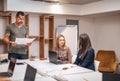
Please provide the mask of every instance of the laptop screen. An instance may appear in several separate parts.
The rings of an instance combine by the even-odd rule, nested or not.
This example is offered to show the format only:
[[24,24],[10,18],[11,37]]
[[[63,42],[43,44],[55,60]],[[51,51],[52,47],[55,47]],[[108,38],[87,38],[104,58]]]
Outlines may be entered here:
[[15,66],[16,60],[15,58],[11,58],[10,61],[8,68],[8,73],[13,74]]
[[53,63],[58,64],[59,61],[57,57],[57,53],[54,51],[49,51],[49,61]]
[[27,64],[27,67],[24,79],[24,81],[35,81],[36,74],[37,70],[31,66]]

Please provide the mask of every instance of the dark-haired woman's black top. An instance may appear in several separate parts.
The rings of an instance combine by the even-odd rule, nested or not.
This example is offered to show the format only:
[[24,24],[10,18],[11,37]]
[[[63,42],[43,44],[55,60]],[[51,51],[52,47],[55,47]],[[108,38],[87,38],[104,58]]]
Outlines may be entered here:
[[75,62],[73,63],[82,67],[89,68],[87,69],[95,70],[94,62],[95,52],[94,54],[94,49],[92,48],[90,48],[86,53],[84,58],[83,59],[82,61],[81,58],[82,54],[80,50],[79,49]]

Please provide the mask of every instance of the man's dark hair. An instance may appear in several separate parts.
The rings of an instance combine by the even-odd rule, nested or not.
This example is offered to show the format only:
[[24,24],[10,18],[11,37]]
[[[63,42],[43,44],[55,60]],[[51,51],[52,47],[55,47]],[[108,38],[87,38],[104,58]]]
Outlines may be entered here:
[[20,11],[18,11],[16,15],[16,17],[21,16],[19,15],[24,16],[24,12]]

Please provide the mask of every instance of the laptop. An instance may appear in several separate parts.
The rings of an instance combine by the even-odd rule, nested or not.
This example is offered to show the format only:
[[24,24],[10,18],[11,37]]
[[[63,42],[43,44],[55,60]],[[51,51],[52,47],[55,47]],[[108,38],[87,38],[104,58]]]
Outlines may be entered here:
[[27,63],[26,73],[25,74],[24,81],[35,81],[36,74],[37,70],[28,64]]
[[15,66],[16,60],[15,58],[11,58],[10,61],[8,68],[8,71],[6,72],[0,72],[0,77],[11,77],[13,74]]
[[56,64],[61,64],[60,60],[58,60],[57,55],[58,54],[54,51],[49,51],[49,62]]

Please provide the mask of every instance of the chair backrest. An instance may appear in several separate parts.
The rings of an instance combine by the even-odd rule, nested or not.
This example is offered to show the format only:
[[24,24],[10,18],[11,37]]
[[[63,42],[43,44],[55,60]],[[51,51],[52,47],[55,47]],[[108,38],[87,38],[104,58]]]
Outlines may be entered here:
[[110,50],[111,51],[107,50],[99,50],[96,56],[95,60],[97,60],[101,62],[102,63],[104,63],[104,65],[107,65],[112,63],[116,60],[116,56],[115,52]]
[[99,50],[97,53],[96,58],[95,56],[95,60],[99,61],[100,63],[98,68],[100,72],[101,71],[102,73],[102,71],[105,72],[116,72],[118,64],[117,61],[119,60],[117,60],[115,52],[111,50]]

